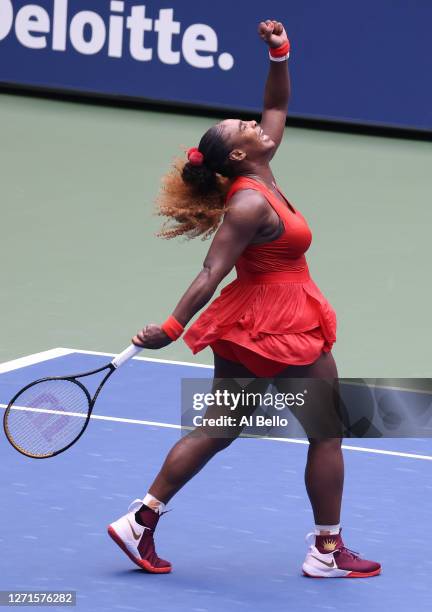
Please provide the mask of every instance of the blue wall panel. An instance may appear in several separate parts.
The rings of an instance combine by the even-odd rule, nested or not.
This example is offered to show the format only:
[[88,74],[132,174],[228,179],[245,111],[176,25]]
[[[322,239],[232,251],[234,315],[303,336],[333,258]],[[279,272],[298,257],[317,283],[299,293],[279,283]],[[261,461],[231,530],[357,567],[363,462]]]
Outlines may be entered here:
[[290,62],[293,83],[293,94],[290,112],[295,116],[432,130],[432,55],[431,51],[432,7],[430,0],[326,0],[275,0],[269,5],[255,0],[243,1],[194,2],[187,0],[150,1],[138,0],[0,0],[0,82],[106,94],[224,108],[259,111],[268,61],[265,47],[256,34],[258,21],[267,17],[281,19],[285,24],[293,47]]

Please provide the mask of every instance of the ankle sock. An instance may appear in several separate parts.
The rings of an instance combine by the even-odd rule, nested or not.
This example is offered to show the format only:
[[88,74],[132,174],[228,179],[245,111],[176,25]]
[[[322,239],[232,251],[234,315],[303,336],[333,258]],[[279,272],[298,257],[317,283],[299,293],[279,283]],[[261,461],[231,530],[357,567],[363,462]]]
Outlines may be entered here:
[[340,531],[340,524],[334,525],[317,525],[316,523],[315,528],[315,535],[338,535]]

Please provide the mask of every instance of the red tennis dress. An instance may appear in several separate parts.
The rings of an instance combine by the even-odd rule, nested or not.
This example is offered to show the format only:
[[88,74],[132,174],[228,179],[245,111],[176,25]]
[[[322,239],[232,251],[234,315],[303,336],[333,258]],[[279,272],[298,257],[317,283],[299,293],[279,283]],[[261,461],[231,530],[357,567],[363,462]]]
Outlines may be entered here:
[[272,376],[280,372],[289,365],[303,365],[310,364],[317,360],[321,353],[330,351],[336,339],[336,313],[310,277],[305,254],[311,243],[312,235],[307,223],[299,211],[293,208],[279,190],[280,198],[262,183],[252,179],[240,177],[233,184],[227,196],[228,201],[238,190],[249,189],[260,191],[281,219],[285,230],[280,237],[270,242],[248,246],[236,262],[237,278],[223,289],[220,294],[203,312],[184,335],[184,340],[194,354],[209,346],[222,357],[241,363],[257,376]]

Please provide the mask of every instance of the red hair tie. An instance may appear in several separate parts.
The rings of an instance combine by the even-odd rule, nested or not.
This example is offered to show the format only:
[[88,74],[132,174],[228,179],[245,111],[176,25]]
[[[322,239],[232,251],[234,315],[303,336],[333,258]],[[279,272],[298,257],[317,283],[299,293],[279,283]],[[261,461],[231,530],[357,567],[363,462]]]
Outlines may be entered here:
[[192,147],[194,148],[190,148],[187,152],[187,156],[189,161],[192,165],[198,166],[203,164],[204,160],[204,156],[196,147]]

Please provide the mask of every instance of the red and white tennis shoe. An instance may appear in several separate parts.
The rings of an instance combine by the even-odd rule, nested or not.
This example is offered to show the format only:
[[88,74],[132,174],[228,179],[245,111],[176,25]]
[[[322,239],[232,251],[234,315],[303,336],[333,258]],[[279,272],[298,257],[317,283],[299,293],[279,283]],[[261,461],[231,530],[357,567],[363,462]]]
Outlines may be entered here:
[[304,563],[302,567],[304,575],[308,577],[319,578],[360,578],[376,576],[381,573],[381,565],[377,562],[361,559],[359,554],[345,547],[340,533],[336,535],[316,535],[311,533],[306,536],[306,540],[310,542],[313,535],[315,539],[315,544],[310,546]]
[[128,513],[109,525],[108,529],[108,533],[114,541],[127,555],[133,562],[141,568],[150,573],[169,573],[172,568],[171,564],[167,561],[158,557],[155,549],[154,536],[154,531],[161,515],[149,509],[140,512],[140,518],[144,524],[143,526],[136,521],[135,513],[143,506],[143,500],[137,499],[129,506]]

